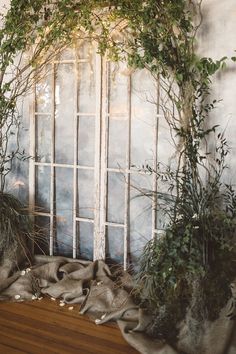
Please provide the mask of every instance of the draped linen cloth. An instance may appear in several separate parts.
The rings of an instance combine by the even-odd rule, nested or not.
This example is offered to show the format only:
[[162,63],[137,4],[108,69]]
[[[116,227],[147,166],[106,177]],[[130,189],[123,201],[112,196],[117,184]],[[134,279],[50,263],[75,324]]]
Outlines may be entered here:
[[125,273],[117,279],[106,264],[100,260],[95,262],[59,257],[38,255],[34,259],[34,263],[32,267],[15,271],[12,275],[4,269],[4,264],[0,269],[0,301],[24,301],[35,300],[44,295],[59,299],[68,304],[80,304],[80,313],[84,314],[88,312],[94,316],[96,324],[100,325],[108,321],[116,321],[122,334],[129,344],[142,354],[188,354],[236,354],[236,339],[235,322],[227,318],[226,314],[227,308],[222,310],[221,316],[217,321],[208,324],[204,330],[204,334],[198,344],[198,352],[193,344],[187,317],[180,325],[179,339],[175,349],[164,341],[151,338],[146,334],[146,330],[152,319],[150,315],[133,301],[130,291],[132,287],[132,277]]

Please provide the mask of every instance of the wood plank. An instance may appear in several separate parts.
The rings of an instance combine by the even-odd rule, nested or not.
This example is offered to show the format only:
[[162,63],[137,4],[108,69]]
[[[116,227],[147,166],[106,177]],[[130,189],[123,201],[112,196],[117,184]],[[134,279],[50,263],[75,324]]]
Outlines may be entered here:
[[94,324],[87,316],[81,316],[79,313],[79,306],[74,304],[74,310],[69,311],[68,306],[60,307],[58,302],[46,298],[41,301],[26,302],[18,303],[0,303],[0,353],[17,354],[27,353],[32,354],[75,354],[79,353],[84,354],[127,354],[137,354],[138,352],[128,345],[125,341],[116,325],[112,324],[108,324],[99,326]]
[[24,353],[25,354],[25,352],[18,349],[15,349],[15,348],[8,345],[6,345],[0,344],[0,353],[16,354],[20,354]]

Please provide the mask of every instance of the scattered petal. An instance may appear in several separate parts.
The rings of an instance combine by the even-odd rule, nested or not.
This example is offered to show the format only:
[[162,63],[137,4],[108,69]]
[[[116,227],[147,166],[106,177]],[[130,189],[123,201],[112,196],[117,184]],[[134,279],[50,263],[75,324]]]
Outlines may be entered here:
[[67,309],[71,311],[75,308],[73,306],[72,306]]
[[19,295],[15,295],[15,299],[17,300],[20,299],[21,296]]
[[55,301],[57,300],[53,297],[51,297],[52,302],[53,301]]
[[101,321],[101,319],[96,319],[95,322],[95,324],[99,324]]
[[44,298],[42,297],[38,297],[38,300],[42,300]]
[[22,275],[22,276],[26,274],[26,271],[24,270],[22,271],[21,272],[20,274]]
[[103,283],[103,281],[99,281],[98,283],[97,281],[97,286],[104,284]]
[[37,298],[37,296],[33,295],[32,296],[32,300],[36,300]]
[[27,273],[31,271],[31,268],[26,268],[26,271]]
[[63,306],[65,306],[65,304],[66,303],[62,302],[58,305],[62,307]]

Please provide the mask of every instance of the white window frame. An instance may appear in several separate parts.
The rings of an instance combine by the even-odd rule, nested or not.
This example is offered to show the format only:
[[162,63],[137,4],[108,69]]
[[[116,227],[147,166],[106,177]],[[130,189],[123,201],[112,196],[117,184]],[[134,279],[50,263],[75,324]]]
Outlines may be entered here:
[[[108,130],[109,108],[109,63],[106,57],[102,57],[96,53],[95,63],[96,67],[96,100],[95,145],[95,164],[94,168],[81,166],[77,165],[78,157],[78,131],[77,127],[79,115],[91,116],[91,113],[77,113],[77,86],[75,90],[74,127],[74,165],[60,164],[55,163],[55,118],[51,120],[51,163],[36,162],[34,159],[30,159],[29,176],[29,203],[34,214],[40,216],[46,216],[50,218],[49,254],[53,255],[55,214],[53,208],[55,198],[54,191],[55,167],[73,168],[73,257],[78,258],[78,242],[76,232],[76,225],[77,221],[90,222],[94,223],[94,231],[93,260],[101,259],[105,259],[106,255],[106,226],[124,228],[124,269],[128,269],[129,263],[129,218],[130,196],[130,177],[132,173],[139,173],[131,168],[131,86],[132,84],[130,75],[127,91],[128,101],[128,119],[126,159],[126,167],[124,171],[125,179],[125,200],[124,223],[120,224],[106,221],[107,209],[107,178],[108,172],[120,173],[119,168],[108,168]],[[95,205],[94,220],[78,217],[76,213],[77,199],[77,174],[79,168],[94,169],[95,183]],[[49,166],[51,170],[50,188],[50,213],[42,213],[35,210],[36,166]],[[159,109],[159,87],[157,84],[157,90],[156,95],[157,99],[156,120],[153,132],[153,168],[156,169],[157,164],[158,130],[160,114]],[[32,99],[32,109],[30,131],[30,152],[31,156],[35,156],[36,123],[35,98],[35,89]],[[157,181],[154,173],[152,186],[153,190],[152,205],[152,238],[158,232],[157,227]],[[53,102],[52,106],[51,117],[55,117],[55,64],[74,63],[76,78],[77,76],[77,62],[84,62],[83,58],[76,60],[60,60],[60,62],[55,61],[51,63],[53,68],[52,81]]]

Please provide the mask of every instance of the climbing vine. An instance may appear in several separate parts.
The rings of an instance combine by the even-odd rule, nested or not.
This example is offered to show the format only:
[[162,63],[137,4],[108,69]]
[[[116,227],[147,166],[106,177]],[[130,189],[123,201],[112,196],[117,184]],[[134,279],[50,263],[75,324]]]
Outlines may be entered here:
[[[169,330],[169,334],[174,335],[176,324],[190,306],[192,315],[214,320],[230,295],[229,284],[235,275],[232,265],[235,254],[233,239],[235,229],[236,197],[232,186],[221,183],[221,178],[226,166],[225,159],[229,151],[227,143],[223,135],[217,131],[217,126],[209,127],[209,115],[216,105],[216,101],[210,101],[211,77],[226,65],[227,56],[214,61],[210,58],[200,57],[195,53],[196,35],[202,19],[201,4],[190,0],[115,0],[111,1],[75,0],[12,0],[10,9],[4,18],[0,34],[0,165],[1,189],[4,190],[6,176],[11,170],[12,160],[23,155],[16,140],[16,148],[9,152],[9,137],[17,132],[20,120],[17,111],[17,100],[31,88],[41,69],[66,46],[79,37],[89,37],[98,42],[98,49],[101,54],[107,54],[113,60],[127,60],[131,67],[148,69],[159,82],[161,95],[160,106],[173,136],[176,148],[177,165],[175,169],[161,170],[160,163],[155,170],[149,166],[144,166],[145,170],[156,175],[157,181],[168,182],[172,202],[164,207],[170,219],[165,236],[160,240],[156,239],[148,243],[143,255],[140,271],[137,278],[140,298],[155,311],[154,332],[167,336],[167,328],[172,327],[173,331]],[[221,291],[217,298],[218,304],[213,312],[211,306],[215,299],[214,294],[217,276],[219,278]],[[214,150],[209,150],[206,141],[216,135],[216,145]],[[177,314],[173,322],[173,313]],[[122,35],[115,35],[118,30]]]

